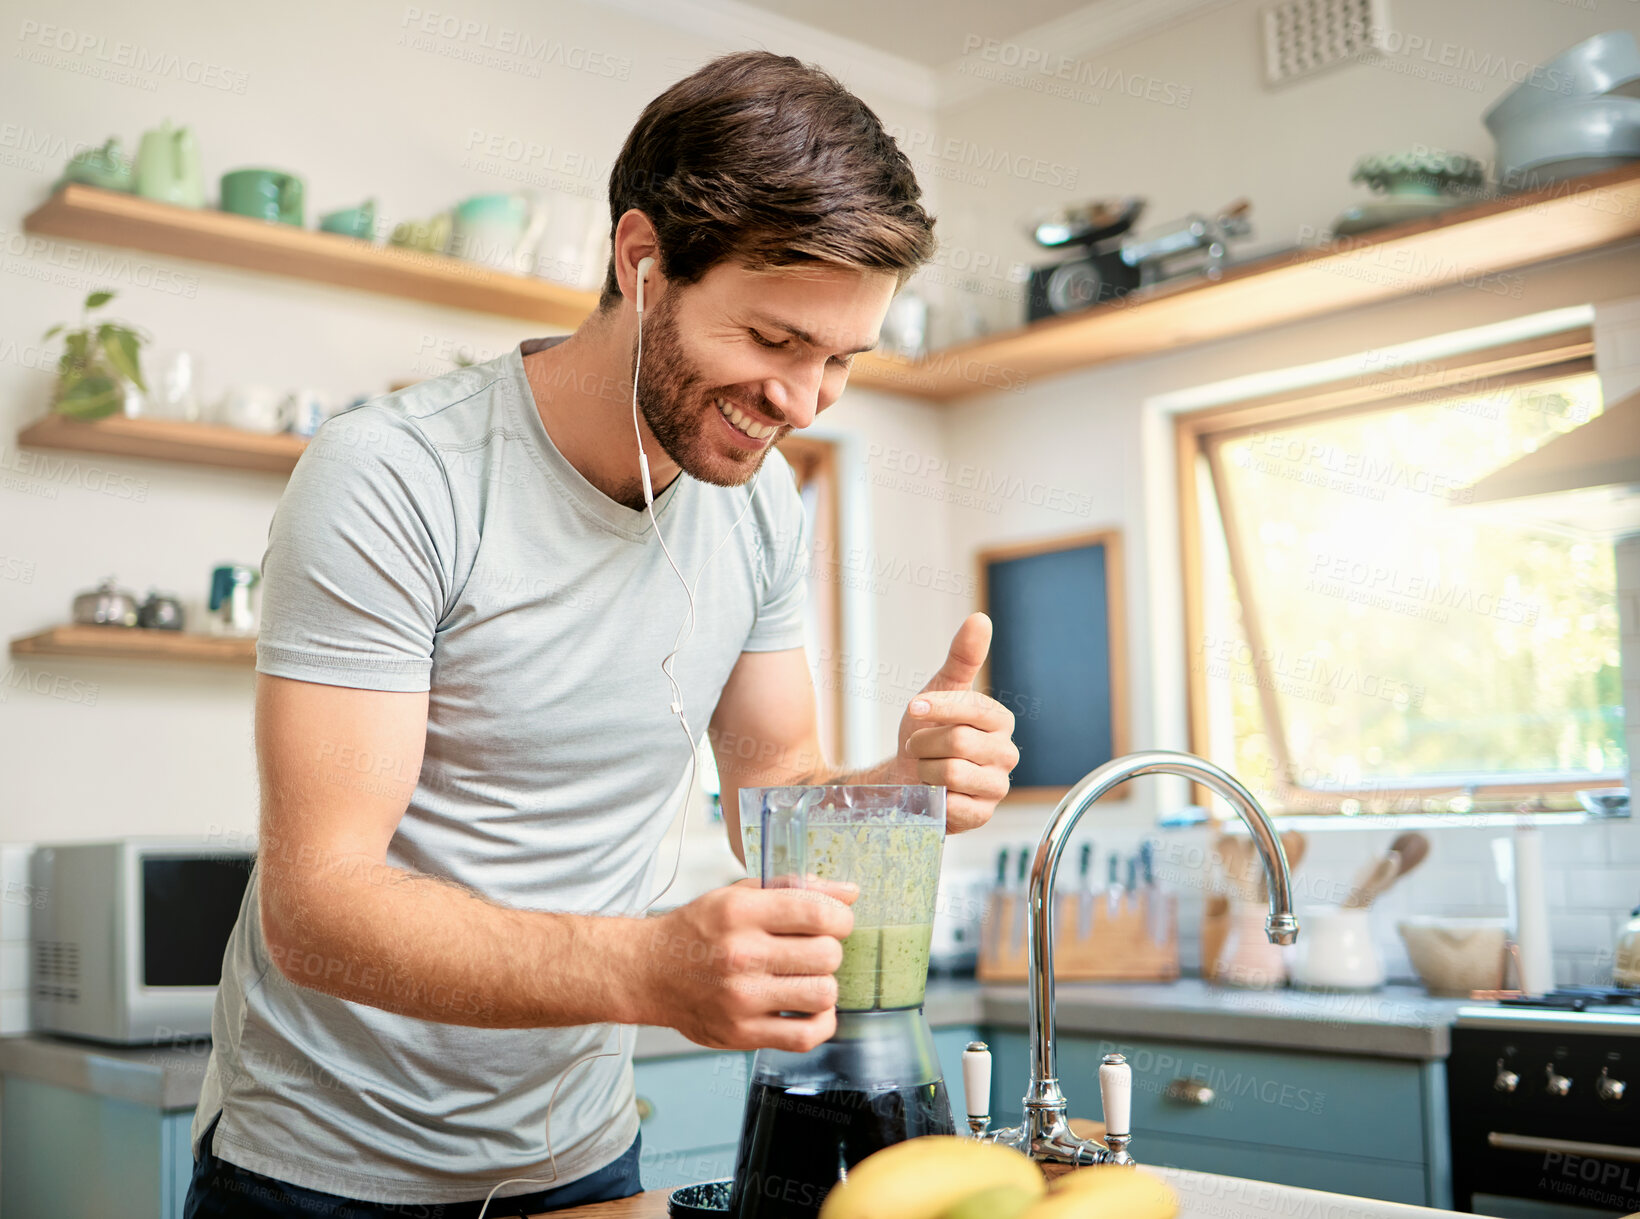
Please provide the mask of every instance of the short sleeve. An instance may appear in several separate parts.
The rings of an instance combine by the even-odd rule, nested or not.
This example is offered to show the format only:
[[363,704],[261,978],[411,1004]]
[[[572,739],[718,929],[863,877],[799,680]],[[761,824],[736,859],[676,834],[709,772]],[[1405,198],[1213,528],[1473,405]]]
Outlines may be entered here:
[[272,676],[372,690],[411,692],[428,690],[435,635],[452,581],[450,562],[454,549],[454,516],[449,487],[440,457],[412,422],[373,403],[342,413],[323,424],[299,461],[274,516],[262,568],[262,605],[256,669]]
[[759,604],[757,616],[742,651],[752,652],[779,651],[801,648],[805,645],[805,615],[811,539],[807,512],[790,467],[777,454],[770,457],[769,474],[775,475],[774,461],[778,458],[780,478],[771,478],[771,504],[759,518],[763,534],[760,539],[766,567],[772,574]]

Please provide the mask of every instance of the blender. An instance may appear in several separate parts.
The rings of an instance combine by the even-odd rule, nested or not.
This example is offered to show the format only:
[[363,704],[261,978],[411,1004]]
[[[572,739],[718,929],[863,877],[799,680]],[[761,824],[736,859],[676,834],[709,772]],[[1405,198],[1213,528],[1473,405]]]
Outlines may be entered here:
[[729,1209],[734,1219],[796,1219],[817,1215],[827,1193],[857,1163],[881,1148],[922,1135],[956,1132],[930,1029],[922,1011],[945,825],[945,788],[915,785],[836,785],[741,789],[739,794],[746,859],[765,887],[811,887],[816,880],[850,882],[858,887],[853,931],[842,943],[842,962],[837,971],[837,1027],[834,1037],[807,1053],[762,1049],[754,1057]]

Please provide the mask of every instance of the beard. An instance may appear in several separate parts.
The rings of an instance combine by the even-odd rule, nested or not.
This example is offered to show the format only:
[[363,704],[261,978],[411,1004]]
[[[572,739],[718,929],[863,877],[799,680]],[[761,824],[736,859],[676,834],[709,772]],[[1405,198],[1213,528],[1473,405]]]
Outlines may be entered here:
[[[650,310],[643,328],[643,349],[637,384],[637,402],[645,423],[665,453],[680,469],[697,480],[721,487],[742,486],[756,474],[775,442],[790,429],[784,428],[757,452],[734,449],[716,442],[709,433],[716,425],[709,415],[719,413],[715,401],[720,397],[738,405],[744,405],[731,387],[709,388],[683,349],[675,316],[678,292],[670,292]],[[766,418],[780,417],[760,396],[754,407]]]

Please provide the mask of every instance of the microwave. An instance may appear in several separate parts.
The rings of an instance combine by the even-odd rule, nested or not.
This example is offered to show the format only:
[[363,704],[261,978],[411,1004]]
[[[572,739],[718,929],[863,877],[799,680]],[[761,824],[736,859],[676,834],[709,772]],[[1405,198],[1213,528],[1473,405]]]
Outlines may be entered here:
[[116,841],[39,845],[30,859],[31,880],[37,903],[30,921],[29,1010],[33,1030],[120,1044],[147,1044],[207,1037],[226,944],[241,909],[255,856],[253,850],[231,850],[193,840],[130,838]]

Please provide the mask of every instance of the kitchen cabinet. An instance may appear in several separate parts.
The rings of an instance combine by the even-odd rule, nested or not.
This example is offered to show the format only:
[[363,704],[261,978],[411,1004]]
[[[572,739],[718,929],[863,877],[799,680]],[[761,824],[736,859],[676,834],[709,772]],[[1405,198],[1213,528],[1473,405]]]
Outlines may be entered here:
[[[1126,1055],[1133,1069],[1133,1154],[1142,1162],[1392,1201],[1432,1206],[1450,1206],[1450,1179],[1444,1130],[1446,1099],[1439,1062],[1305,1053],[1215,1044],[1070,1036],[1057,1041],[1059,1077],[1074,1116],[1099,1117],[1097,1077],[1101,1057],[1112,1050]],[[1010,1081],[994,1098],[995,1121],[1010,1124],[1019,1120],[1022,1106],[1016,1083],[1028,1078],[1029,1037],[1005,1030],[992,1041],[995,1080]]]
[[189,1136],[194,1109],[165,1110],[151,1105],[81,1091],[10,1074],[5,1078],[0,1113],[5,1138],[0,1143],[0,1214],[26,1219],[32,1216],[118,1215],[123,1219],[179,1219],[193,1168]]
[[751,1059],[750,1053],[700,1053],[635,1062],[634,1072],[643,1141],[640,1162],[640,1177],[647,1190],[731,1176],[739,1136]]
[[[1134,1063],[1134,1152],[1146,1163],[1426,1205],[1450,1205],[1444,1067],[1451,1014],[1443,1003],[1391,989],[1363,1009],[1358,997],[1274,994],[1248,998],[1188,981],[1168,985],[1062,986],[1058,1014],[1060,1075],[1074,1117],[1099,1118],[1097,1067],[1101,1054],[1118,1047]],[[192,1166],[188,1135],[209,1046],[100,1048],[55,1037],[0,1037],[4,1137],[0,1141],[0,1215],[119,1214],[124,1219],[179,1219]],[[634,1073],[643,1130],[642,1180],[650,1191],[732,1175],[752,1055],[704,1051],[668,1030],[640,1030]],[[960,1059],[969,1040],[986,1040],[994,1053],[992,1112],[997,1125],[1017,1121],[1029,1073],[1024,987],[980,987],[968,982],[930,986],[928,1013],[959,1130],[965,1128]],[[1195,1081],[1215,1090],[1207,1104],[1194,1104],[1175,1080]]]

